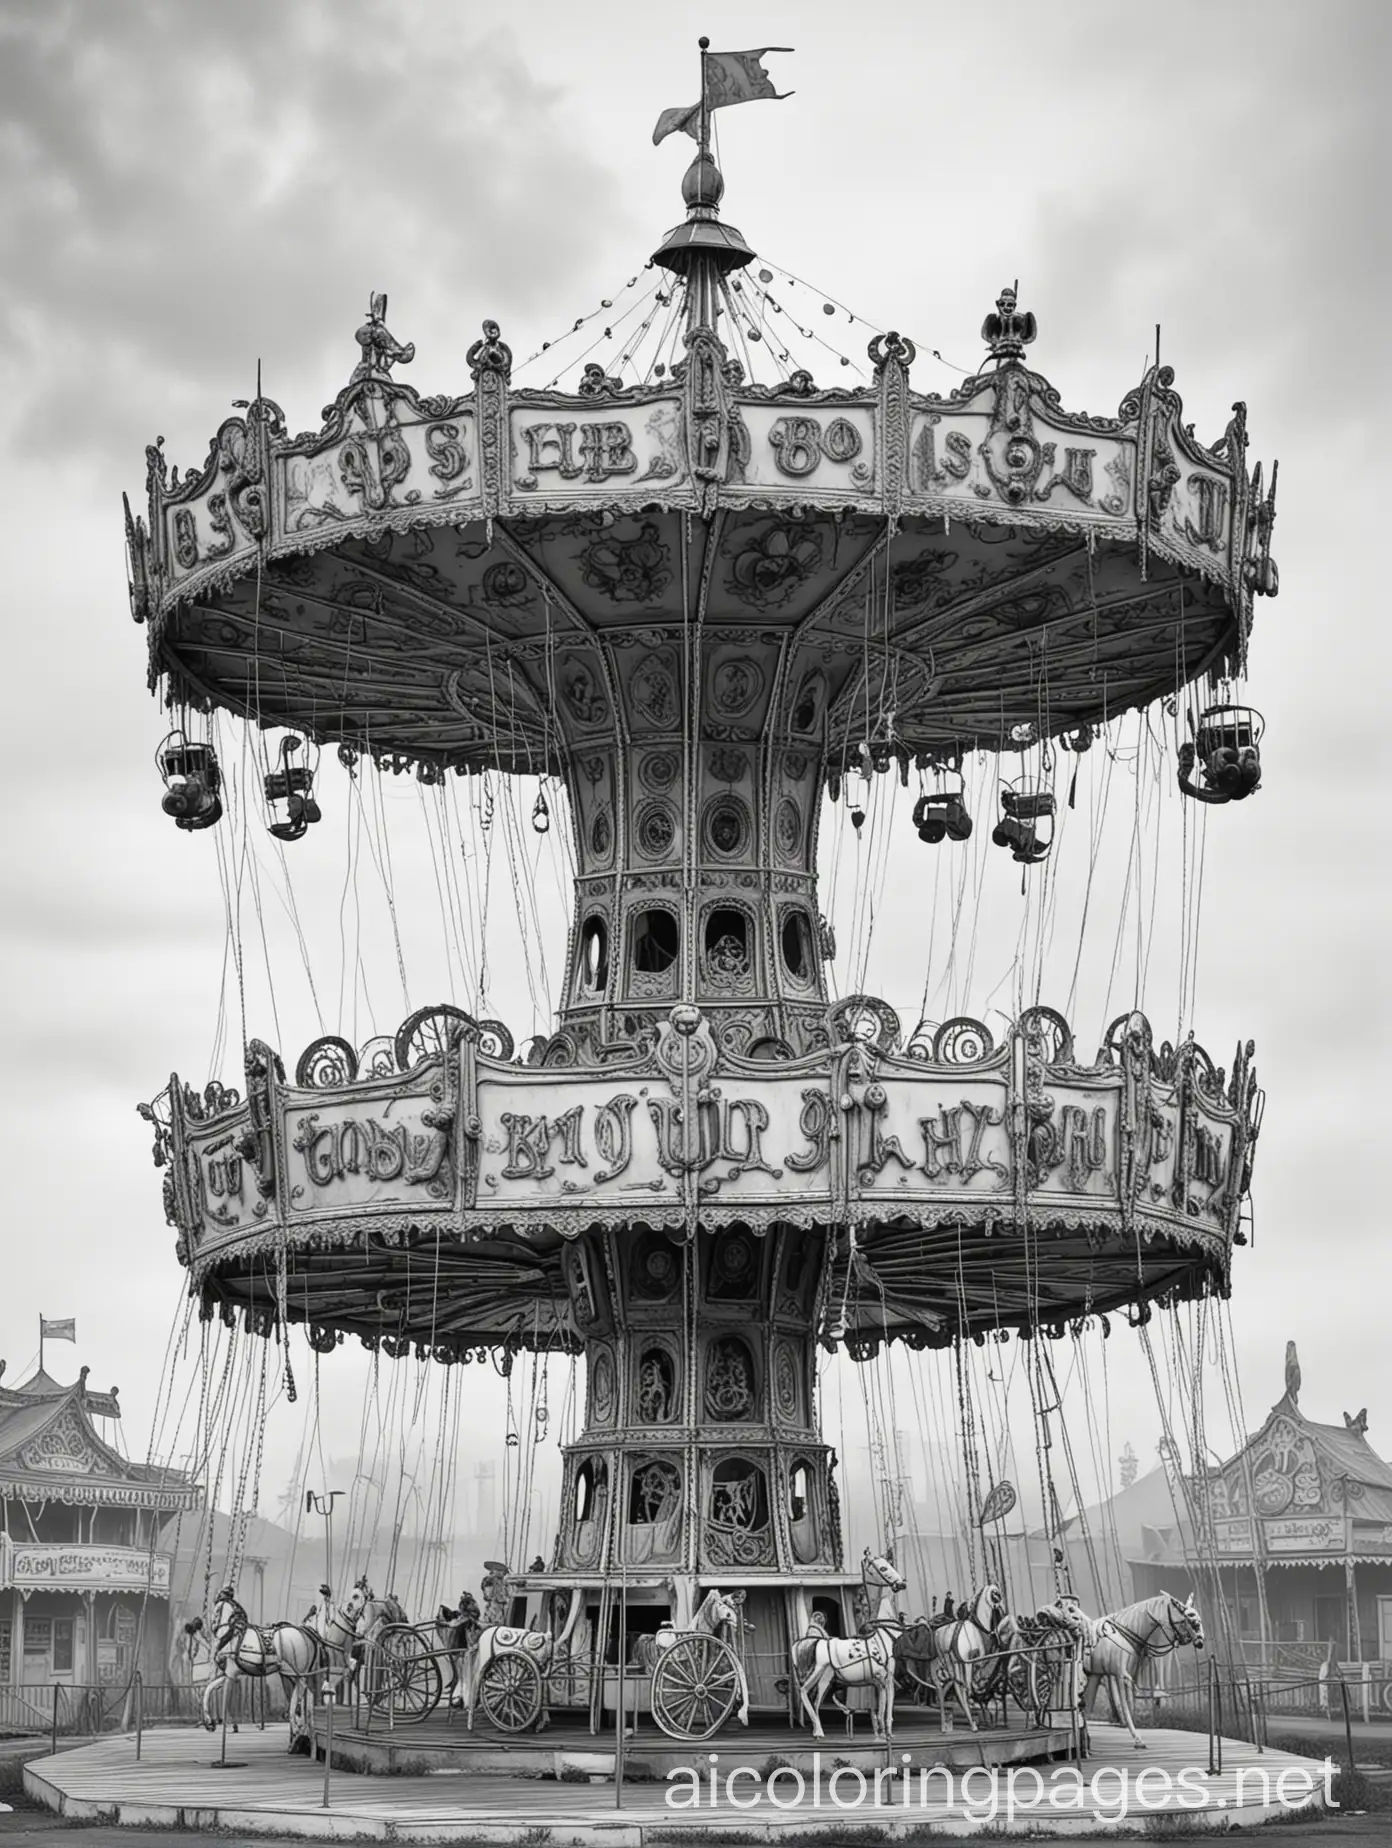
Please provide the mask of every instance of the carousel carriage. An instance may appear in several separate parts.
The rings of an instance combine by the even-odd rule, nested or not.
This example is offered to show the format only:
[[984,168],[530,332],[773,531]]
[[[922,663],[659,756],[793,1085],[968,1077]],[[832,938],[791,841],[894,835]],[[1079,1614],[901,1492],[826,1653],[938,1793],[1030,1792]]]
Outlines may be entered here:
[[388,1709],[393,1717],[413,1721],[425,1720],[438,1705],[444,1686],[435,1644],[426,1629],[406,1623],[394,1623],[382,1626],[365,1653],[362,1685],[371,1710]]
[[[573,1589],[558,1629],[557,1588],[518,1577],[506,1581],[520,1605],[517,1624],[459,1625],[459,1613],[443,1610],[436,1627],[454,1671],[449,1700],[466,1708],[470,1729],[477,1709],[498,1732],[514,1734],[546,1727],[551,1709],[589,1712],[597,1676],[616,1681],[618,1670],[597,1660],[595,1648],[573,1649],[584,1593]],[[658,1727],[671,1738],[697,1742],[714,1736],[736,1713],[747,1724],[749,1686],[737,1639],[742,1628],[741,1594],[725,1595],[712,1587],[694,1613],[689,1628],[679,1630],[668,1620],[652,1635],[637,1638],[622,1704],[627,1708],[647,1708]],[[396,1718],[423,1719],[437,1706],[444,1685],[438,1665],[441,1649],[425,1629],[402,1625],[380,1630],[367,1678],[374,1705],[389,1705]]]

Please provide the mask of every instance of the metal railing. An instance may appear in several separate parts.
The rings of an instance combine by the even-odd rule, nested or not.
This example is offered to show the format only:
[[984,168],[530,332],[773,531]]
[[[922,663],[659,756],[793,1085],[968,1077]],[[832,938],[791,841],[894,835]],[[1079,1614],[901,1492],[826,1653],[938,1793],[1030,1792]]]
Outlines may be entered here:
[[[147,1683],[140,1674],[118,1684],[55,1683],[0,1687],[0,1735],[49,1735],[52,1739],[95,1736],[134,1731],[138,1720],[146,1727],[202,1724],[203,1684]],[[286,1716],[286,1700],[278,1682],[239,1680],[233,1684],[230,1723],[263,1725]]]

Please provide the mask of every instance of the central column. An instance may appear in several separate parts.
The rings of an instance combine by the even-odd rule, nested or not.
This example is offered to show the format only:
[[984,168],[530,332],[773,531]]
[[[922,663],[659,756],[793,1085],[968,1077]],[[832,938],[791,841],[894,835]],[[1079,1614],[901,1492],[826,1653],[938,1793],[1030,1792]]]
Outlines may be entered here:
[[579,863],[562,1024],[581,1057],[593,1057],[604,1043],[630,1041],[682,999],[701,1006],[723,1051],[785,1058],[819,1045],[827,1003],[823,965],[830,944],[817,908],[815,864],[821,760],[811,740],[771,737],[766,720],[779,671],[781,647],[741,639],[705,646],[701,658],[705,723],[696,738],[681,731],[686,678],[679,642],[638,651],[615,648],[614,684],[625,707],[625,736],[574,752],[568,769]]
[[[684,1626],[707,1589],[743,1590],[751,1623],[751,1688],[762,1703],[778,1705],[777,1678],[786,1672],[786,1648],[816,1606],[834,1633],[851,1625],[834,1455],[822,1440],[817,1413],[814,1325],[828,1257],[825,1237],[788,1228],[761,1237],[739,1226],[692,1239],[636,1227],[586,1235],[566,1248],[564,1263],[574,1323],[585,1341],[587,1388],[583,1429],[565,1449],[560,1521],[550,1570],[583,1583],[628,1584],[633,1605]],[[643,1587],[662,1587],[654,1605]]]

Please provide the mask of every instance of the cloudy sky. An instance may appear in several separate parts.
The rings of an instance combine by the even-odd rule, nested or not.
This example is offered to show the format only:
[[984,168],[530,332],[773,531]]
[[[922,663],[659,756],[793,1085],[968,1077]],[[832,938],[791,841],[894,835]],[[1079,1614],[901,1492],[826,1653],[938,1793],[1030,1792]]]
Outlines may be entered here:
[[[1257,1243],[1239,1261],[1231,1321],[1249,1413],[1278,1397],[1285,1340],[1299,1341],[1307,1410],[1328,1420],[1367,1404],[1373,1442],[1392,1455],[1387,1202],[1380,1189],[1387,1017],[1386,628],[1375,494],[1386,485],[1388,258],[1380,193],[1390,14],[1380,0],[1175,0],[1168,8],[1074,0],[1039,9],[891,4],[651,5],[523,0],[488,10],[459,0],[4,0],[0,7],[0,286],[6,606],[3,961],[4,1256],[0,1340],[12,1380],[33,1354],[38,1313],[78,1317],[81,1344],[50,1359],[121,1383],[141,1452],[182,1287],[136,1105],[175,1068],[205,1078],[226,1001],[235,1082],[238,1005],[215,849],[162,817],[151,756],[164,727],[144,687],[144,636],[127,617],[119,494],[143,490],[143,444],[162,433],[171,460],[193,464],[257,367],[296,430],[346,381],[369,292],[388,289],[392,331],[418,345],[411,381],[424,391],[461,390],[480,319],[495,316],[520,358],[622,289],[675,218],[687,142],[650,143],[657,112],[696,97],[695,43],[796,46],[774,65],[792,100],[727,112],[720,126],[728,215],[768,259],[921,343],[915,383],[943,391],[977,355],[980,318],[1009,278],[1041,324],[1032,358],[1074,408],[1109,413],[1146,364],[1156,325],[1201,438],[1220,435],[1235,398],[1248,402],[1254,457],[1280,458],[1279,599],[1259,605],[1249,689],[1269,720],[1261,794],[1207,818],[1194,1025],[1224,1063],[1238,1035],[1254,1038],[1269,1100],[1256,1184]],[[382,1028],[464,982],[439,927],[429,839],[411,791],[383,791],[404,915],[404,998],[380,889],[347,790],[330,781],[339,819],[305,844],[290,876],[265,852],[243,912],[249,1025],[293,1054],[319,1027]],[[1178,797],[1153,809],[1146,797],[1148,940],[1133,955],[1116,879],[1091,923],[1073,1013],[1086,1043],[1137,989],[1164,1032],[1174,1030],[1186,906]],[[1029,918],[1004,868],[984,890],[978,954],[936,996],[979,1011],[1008,1004],[1022,919],[1041,948],[1045,1000],[1063,1001],[1078,961],[1077,891],[1063,870],[1051,932]],[[872,987],[912,1013],[929,971],[923,858],[893,863],[870,934],[847,912]],[[490,1002],[523,1035],[543,1024],[545,985],[495,892]],[[1160,1421],[1132,1335],[1113,1337],[1114,1435],[1152,1457]],[[327,1442],[352,1447],[363,1368],[345,1351]],[[283,1477],[300,1439],[303,1407],[274,1411],[265,1471]],[[842,823],[823,836],[842,907],[856,886]],[[557,868],[538,863],[542,934],[557,952]],[[292,893],[305,933],[313,994],[287,916]],[[265,979],[255,901],[260,900],[274,976]],[[858,358],[864,329],[837,334]]]

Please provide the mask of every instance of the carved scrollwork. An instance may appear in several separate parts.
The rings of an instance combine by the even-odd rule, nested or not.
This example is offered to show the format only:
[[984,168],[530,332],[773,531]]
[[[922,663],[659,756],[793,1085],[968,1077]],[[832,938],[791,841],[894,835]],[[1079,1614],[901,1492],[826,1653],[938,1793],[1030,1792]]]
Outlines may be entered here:
[[878,998],[864,995],[853,995],[833,1004],[827,1011],[826,1021],[834,1041],[865,1044],[880,1052],[890,1052],[899,1044],[902,1030],[899,1016],[888,1003]]
[[1033,1052],[1046,1063],[1054,1065],[1070,1064],[1073,1060],[1074,1046],[1071,1028],[1065,1018],[1055,1010],[1044,1006],[1036,1006],[1024,1010],[1019,1017],[1019,1030],[1029,1043]]
[[704,1398],[706,1416],[721,1422],[740,1421],[753,1415],[756,1405],[753,1362],[747,1344],[738,1336],[722,1336],[712,1342],[707,1359]]
[[295,1078],[296,1085],[305,1088],[328,1088],[353,1082],[358,1075],[358,1054],[349,1042],[337,1036],[327,1035],[311,1043],[301,1055],[296,1067]]
[[892,361],[896,361],[906,367],[911,365],[916,358],[917,350],[913,341],[892,330],[871,339],[866,352],[878,371]]
[[389,1035],[377,1035],[367,1040],[357,1053],[357,1076],[362,1079],[391,1076],[395,1074],[399,1068],[397,1063],[394,1037]]
[[943,1023],[934,1034],[931,1055],[935,1062],[954,1064],[975,1064],[986,1060],[994,1049],[993,1037],[985,1024],[973,1018],[964,1016],[953,1018]]
[[440,1004],[416,1010],[402,1025],[395,1036],[394,1049],[398,1070],[407,1072],[428,1058],[444,1055],[463,1036],[477,1037],[481,1029],[471,1015],[451,1004]]
[[512,1034],[504,1023],[492,1018],[479,1022],[477,1028],[479,1049],[488,1057],[499,1060],[512,1060],[515,1050],[515,1044]]

